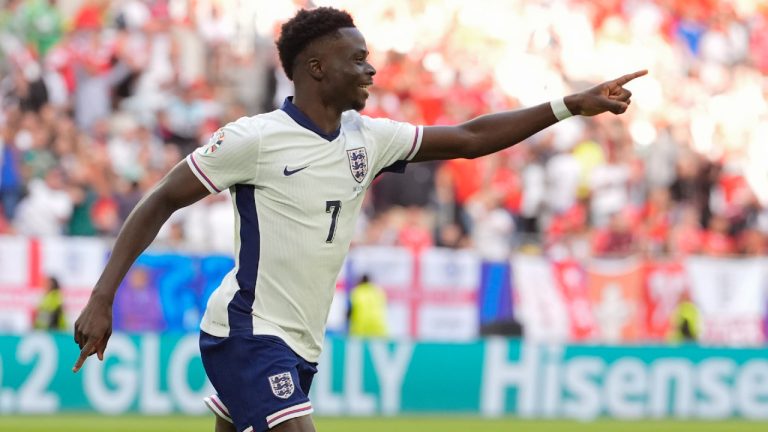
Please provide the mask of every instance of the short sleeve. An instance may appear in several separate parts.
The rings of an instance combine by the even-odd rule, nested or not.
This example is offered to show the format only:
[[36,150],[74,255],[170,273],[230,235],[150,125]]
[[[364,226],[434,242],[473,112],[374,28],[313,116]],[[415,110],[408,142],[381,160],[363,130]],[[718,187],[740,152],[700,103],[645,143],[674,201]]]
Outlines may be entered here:
[[250,182],[257,176],[256,168],[261,137],[257,122],[253,119],[244,117],[221,128],[214,133],[207,144],[195,150],[187,156],[186,160],[194,174],[211,193],[218,193],[236,184]]
[[387,119],[373,119],[363,115],[364,125],[373,138],[379,153],[376,163],[376,172],[385,171],[402,171],[407,163],[416,155],[420,146],[424,127]]

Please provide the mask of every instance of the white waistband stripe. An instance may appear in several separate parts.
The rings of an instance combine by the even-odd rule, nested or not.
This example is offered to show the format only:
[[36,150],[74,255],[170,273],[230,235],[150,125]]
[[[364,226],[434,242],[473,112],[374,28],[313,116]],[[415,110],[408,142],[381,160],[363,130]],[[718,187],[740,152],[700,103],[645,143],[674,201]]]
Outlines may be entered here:
[[310,414],[314,411],[309,401],[304,403],[289,407],[274,413],[266,417],[267,424],[271,428],[287,420]]

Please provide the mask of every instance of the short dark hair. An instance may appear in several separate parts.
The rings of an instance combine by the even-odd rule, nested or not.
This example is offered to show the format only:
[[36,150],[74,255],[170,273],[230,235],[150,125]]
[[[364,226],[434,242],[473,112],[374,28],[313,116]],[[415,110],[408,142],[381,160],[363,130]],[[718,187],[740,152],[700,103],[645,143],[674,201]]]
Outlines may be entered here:
[[296,57],[313,41],[319,38],[330,34],[342,28],[356,27],[350,14],[344,11],[329,7],[321,7],[310,10],[302,9],[291,19],[282,25],[281,34],[276,42],[281,63],[287,77],[293,81],[293,69]]

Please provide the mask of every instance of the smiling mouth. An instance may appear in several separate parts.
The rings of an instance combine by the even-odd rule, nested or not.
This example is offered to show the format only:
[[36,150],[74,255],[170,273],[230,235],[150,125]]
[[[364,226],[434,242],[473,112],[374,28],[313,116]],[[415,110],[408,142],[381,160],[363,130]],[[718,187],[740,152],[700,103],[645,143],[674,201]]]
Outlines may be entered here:
[[357,87],[362,90],[361,91],[363,95],[363,97],[367,99],[368,98],[370,94],[368,88],[373,84],[361,84]]

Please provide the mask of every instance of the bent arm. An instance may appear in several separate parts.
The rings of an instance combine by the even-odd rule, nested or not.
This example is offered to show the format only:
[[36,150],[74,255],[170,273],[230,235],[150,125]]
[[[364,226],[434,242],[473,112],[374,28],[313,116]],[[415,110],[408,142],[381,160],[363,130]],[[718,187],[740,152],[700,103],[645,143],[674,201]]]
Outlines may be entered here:
[[181,161],[142,199],[130,214],[119,233],[105,268],[94,288],[92,296],[101,298],[111,304],[120,283],[137,257],[154,239],[162,226],[176,210],[187,206],[202,199],[210,193],[195,176],[185,161]]
[[198,201],[210,193],[192,172],[186,162],[182,160],[139,203],[131,213],[121,229],[106,266],[95,286],[86,306],[75,323],[74,338],[80,349],[80,354],[72,370],[77,373],[88,357],[95,354],[102,360],[112,329],[112,306],[116,292],[123,278],[137,257],[153,240],[162,226],[174,211]]
[[[454,126],[443,126],[425,127],[421,145],[413,160],[413,162],[459,158],[474,158],[486,155],[515,145],[558,121],[552,107],[548,102],[533,107],[481,116],[467,122]],[[588,90],[565,97],[563,102],[571,114],[590,116],[609,111],[615,114],[620,114],[626,111],[630,103],[631,92],[623,88],[625,84],[638,77],[645,75],[648,71],[639,71],[598,85]]]

